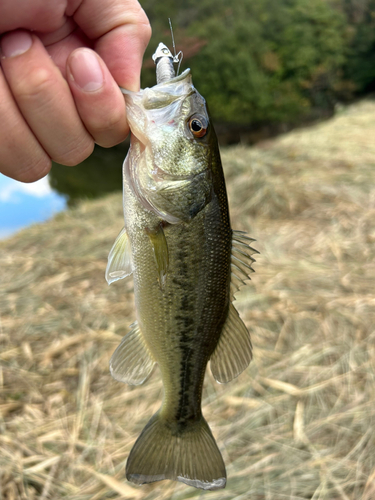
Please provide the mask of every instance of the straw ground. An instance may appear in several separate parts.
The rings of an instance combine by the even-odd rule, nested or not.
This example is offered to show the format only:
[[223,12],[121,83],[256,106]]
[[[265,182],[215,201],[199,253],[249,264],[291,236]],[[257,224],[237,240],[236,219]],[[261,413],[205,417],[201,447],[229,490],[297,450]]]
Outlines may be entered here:
[[0,244],[0,496],[1,500],[68,499],[80,500],[129,499],[181,499],[208,496],[213,500],[300,500],[371,500],[375,498],[375,245],[375,102],[368,100],[340,110],[332,120],[251,148],[237,146],[223,151],[234,228],[244,230],[257,239],[256,247],[260,252],[252,282],[238,295],[237,306],[253,337],[254,361],[238,379],[226,385],[215,384],[208,369],[204,393],[203,410],[224,455],[228,473],[227,489],[209,494],[177,483],[165,482],[139,487],[125,481],[123,468],[132,445],[150,416],[158,409],[163,392],[158,369],[144,386],[132,388],[111,379],[108,368],[109,358],[135,318],[131,280],[107,287],[104,277],[107,254],[122,225],[121,195],[113,195],[94,202],[83,202],[75,209],[61,214],[45,224],[31,227]]

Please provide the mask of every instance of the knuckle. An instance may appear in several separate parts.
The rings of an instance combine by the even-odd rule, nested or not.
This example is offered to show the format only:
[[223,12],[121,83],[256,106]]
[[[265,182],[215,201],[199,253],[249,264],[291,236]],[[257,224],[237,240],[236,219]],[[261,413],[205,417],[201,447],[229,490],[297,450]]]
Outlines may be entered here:
[[103,122],[103,116],[98,116],[88,125],[87,125],[94,136],[97,134],[117,135],[126,133],[126,122],[124,110],[119,108],[115,108],[112,112],[105,117],[105,121]]
[[147,16],[143,10],[142,8],[139,14],[137,25],[138,27],[138,33],[141,38],[143,41],[145,46],[147,46],[150,40],[152,32],[151,26]]
[[128,134],[123,134],[121,135],[117,134],[107,135],[109,134],[103,135],[98,134],[96,138],[96,144],[97,144],[101,147],[106,148],[110,148],[119,144],[125,140],[127,135]]
[[66,146],[64,150],[64,154],[55,155],[51,158],[54,162],[67,166],[76,166],[90,156],[93,151],[94,147],[94,143],[93,139],[87,136],[78,141]]
[[29,73],[27,79],[23,78],[19,79],[13,86],[13,91],[16,96],[21,99],[25,101],[40,100],[49,93],[47,91],[54,81],[54,75],[50,70],[46,68],[40,67]]
[[26,183],[31,183],[36,181],[46,176],[49,172],[53,163],[51,161],[47,155],[41,155],[32,165],[28,164],[25,168],[21,168],[14,173],[13,178],[18,181]]
[[151,37],[152,31],[150,23],[148,18],[145,12],[141,6],[137,3],[132,11],[128,11],[127,14],[126,24],[132,31],[134,35],[141,41],[145,48],[148,44]]

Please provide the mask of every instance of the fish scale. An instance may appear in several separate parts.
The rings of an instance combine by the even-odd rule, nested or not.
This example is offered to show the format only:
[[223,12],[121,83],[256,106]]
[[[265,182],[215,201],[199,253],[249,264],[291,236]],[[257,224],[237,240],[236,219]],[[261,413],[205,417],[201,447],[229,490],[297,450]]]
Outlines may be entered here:
[[[164,387],[164,396],[161,407],[144,428],[129,455],[126,470],[128,480],[140,484],[168,479],[177,480],[198,488],[213,490],[226,487],[226,472],[222,456],[201,410],[202,390],[206,367],[209,361],[213,375],[219,383],[228,382],[240,374],[249,364],[252,354],[249,334],[232,303],[234,294],[249,276],[255,251],[249,244],[252,240],[244,234],[231,229],[225,183],[216,136],[203,98],[194,88],[189,70],[176,77],[166,65],[156,86],[136,93],[124,91],[130,128],[132,132],[131,146],[123,166],[124,194],[123,198],[125,224],[109,255],[106,277],[109,283],[133,274],[137,321],[111,357],[110,370],[115,379],[134,385],[143,383],[158,363]],[[160,54],[156,59],[157,67],[165,62]]]

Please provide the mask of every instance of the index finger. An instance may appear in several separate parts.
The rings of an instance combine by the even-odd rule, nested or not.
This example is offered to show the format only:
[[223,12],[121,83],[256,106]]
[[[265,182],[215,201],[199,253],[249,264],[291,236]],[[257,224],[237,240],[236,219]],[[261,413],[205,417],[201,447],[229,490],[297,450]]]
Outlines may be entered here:
[[117,83],[124,88],[135,91],[139,90],[140,80],[140,73],[143,55],[151,35],[151,28],[147,17],[137,0],[87,0],[82,2],[74,14],[66,11],[67,15],[73,15],[75,21],[86,35],[94,41],[94,48],[103,59]]

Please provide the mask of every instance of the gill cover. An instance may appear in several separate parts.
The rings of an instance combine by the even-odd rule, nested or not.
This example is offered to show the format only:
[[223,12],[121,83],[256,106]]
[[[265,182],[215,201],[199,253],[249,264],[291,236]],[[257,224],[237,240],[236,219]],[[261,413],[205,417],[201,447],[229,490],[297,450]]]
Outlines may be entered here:
[[[152,211],[158,216],[169,223],[188,222],[210,201],[212,188],[211,175],[211,160],[209,142],[209,119],[204,98],[194,89],[189,69],[179,76],[168,81],[140,91],[136,93],[124,91],[126,102],[128,120],[132,134],[131,147],[124,164],[124,175],[140,203],[148,210]],[[200,122],[204,124],[205,130],[197,132]]]

